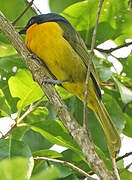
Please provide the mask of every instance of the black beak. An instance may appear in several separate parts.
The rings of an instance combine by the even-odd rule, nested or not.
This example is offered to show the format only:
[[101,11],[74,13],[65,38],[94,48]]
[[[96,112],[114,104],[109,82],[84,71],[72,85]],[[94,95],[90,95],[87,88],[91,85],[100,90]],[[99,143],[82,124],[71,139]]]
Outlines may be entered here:
[[26,34],[26,30],[28,29],[25,28],[23,29],[20,31],[19,30],[19,34]]

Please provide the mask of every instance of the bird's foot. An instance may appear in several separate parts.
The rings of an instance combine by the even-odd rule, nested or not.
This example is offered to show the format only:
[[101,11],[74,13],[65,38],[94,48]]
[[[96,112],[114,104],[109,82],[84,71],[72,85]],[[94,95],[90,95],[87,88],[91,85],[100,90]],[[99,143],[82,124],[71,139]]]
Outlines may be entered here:
[[45,83],[55,85],[61,85],[61,83],[70,81],[68,79],[60,80],[55,80],[48,77],[49,78],[47,78],[42,82]]

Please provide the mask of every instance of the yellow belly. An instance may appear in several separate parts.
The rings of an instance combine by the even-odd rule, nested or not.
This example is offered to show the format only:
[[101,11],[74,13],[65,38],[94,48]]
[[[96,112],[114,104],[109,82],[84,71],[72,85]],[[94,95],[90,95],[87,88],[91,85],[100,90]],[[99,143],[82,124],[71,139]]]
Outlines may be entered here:
[[[44,61],[47,66],[52,73],[59,80],[69,79],[69,82],[66,82],[62,83],[63,87],[71,93],[83,100],[85,86],[86,68],[86,67],[78,54],[74,51],[70,45],[63,37],[63,32],[62,30],[57,23],[53,22],[46,22],[48,23],[38,24],[40,25],[35,24],[30,27],[27,31],[26,36],[26,44],[30,51],[31,51]],[[97,97],[96,96],[91,78],[90,77],[89,102],[89,106],[94,105],[93,98],[93,97]]]

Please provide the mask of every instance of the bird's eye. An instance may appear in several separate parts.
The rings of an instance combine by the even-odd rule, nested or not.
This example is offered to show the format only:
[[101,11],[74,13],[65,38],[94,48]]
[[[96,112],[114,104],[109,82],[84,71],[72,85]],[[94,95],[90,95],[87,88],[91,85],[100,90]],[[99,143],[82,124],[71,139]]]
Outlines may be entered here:
[[29,25],[33,24],[34,23],[34,19],[31,19],[29,23]]

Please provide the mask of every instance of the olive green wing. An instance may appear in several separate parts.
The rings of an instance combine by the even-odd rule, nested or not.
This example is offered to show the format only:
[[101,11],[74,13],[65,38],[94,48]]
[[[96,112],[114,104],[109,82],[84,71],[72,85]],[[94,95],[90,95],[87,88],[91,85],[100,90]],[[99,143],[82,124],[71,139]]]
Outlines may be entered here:
[[[79,34],[80,33],[76,32],[72,26],[72,25],[62,21],[58,21],[57,23],[58,23],[61,28],[62,28],[64,33],[63,32],[63,37],[67,40],[74,50],[81,58],[81,59],[87,68],[88,66],[89,60],[89,56],[87,48],[83,40]],[[95,68],[93,63],[92,62],[90,75],[93,81],[95,88],[95,90],[100,100],[101,98],[101,92],[98,79],[96,73]]]

